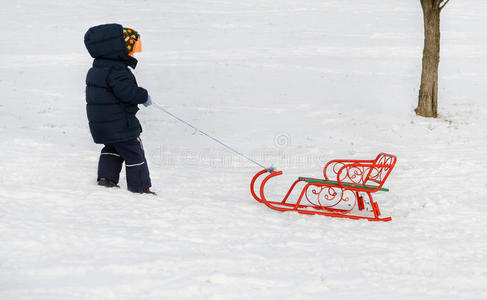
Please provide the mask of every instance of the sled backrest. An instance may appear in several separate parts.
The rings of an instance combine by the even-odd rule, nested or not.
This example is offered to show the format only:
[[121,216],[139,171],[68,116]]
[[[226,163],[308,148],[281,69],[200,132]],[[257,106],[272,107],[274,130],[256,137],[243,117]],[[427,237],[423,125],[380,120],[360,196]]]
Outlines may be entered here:
[[394,167],[397,159],[395,155],[384,153],[380,153],[376,158],[371,166],[367,175],[364,179],[364,184],[369,184],[373,183],[378,184],[378,188],[382,187],[390,173]]
[[375,191],[380,190],[393,168],[396,162],[396,156],[385,153],[381,153],[373,160],[361,160],[339,159],[329,161],[324,168],[323,173],[326,181],[328,180],[355,185],[367,185],[373,187]]

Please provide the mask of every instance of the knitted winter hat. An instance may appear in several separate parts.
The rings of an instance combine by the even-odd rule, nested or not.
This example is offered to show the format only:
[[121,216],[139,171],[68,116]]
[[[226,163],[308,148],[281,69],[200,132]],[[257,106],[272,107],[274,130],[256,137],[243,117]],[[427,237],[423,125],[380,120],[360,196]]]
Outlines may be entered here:
[[139,52],[142,50],[141,47],[140,36],[137,31],[134,30],[130,28],[124,28],[123,33],[123,38],[125,42],[127,51],[131,56],[134,52]]

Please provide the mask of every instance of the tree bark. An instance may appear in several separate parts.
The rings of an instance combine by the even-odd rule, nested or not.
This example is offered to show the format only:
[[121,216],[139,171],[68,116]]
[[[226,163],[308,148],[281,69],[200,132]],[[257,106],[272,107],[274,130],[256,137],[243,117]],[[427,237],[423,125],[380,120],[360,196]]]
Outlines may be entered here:
[[421,4],[423,9],[424,23],[424,45],[422,63],[422,68],[421,81],[418,100],[418,105],[415,110],[416,114],[425,117],[431,117],[436,118],[438,115],[437,111],[438,103],[438,70],[440,55],[440,14],[441,10],[440,3],[444,1],[434,0],[421,0]]

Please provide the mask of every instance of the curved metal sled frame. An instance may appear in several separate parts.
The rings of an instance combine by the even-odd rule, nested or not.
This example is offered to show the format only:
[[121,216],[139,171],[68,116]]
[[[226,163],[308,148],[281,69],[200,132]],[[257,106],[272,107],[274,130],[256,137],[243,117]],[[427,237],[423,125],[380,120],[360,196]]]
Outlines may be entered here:
[[[292,184],[282,201],[269,201],[265,195],[265,185],[272,178],[283,174],[282,171],[261,170],[252,178],[250,189],[253,197],[259,202],[263,203],[270,208],[279,211],[294,211],[304,214],[353,219],[363,219],[371,221],[391,221],[391,217],[380,218],[381,214],[378,204],[373,200],[372,193],[389,190],[382,186],[395,164],[397,158],[391,154],[380,153],[375,160],[332,160],[324,168],[325,179],[320,179],[300,177]],[[289,201],[290,195],[297,186],[304,184],[296,201]],[[267,174],[260,184],[256,194],[255,186],[258,178],[265,174]],[[329,180],[329,173],[336,175],[336,181]],[[366,184],[371,181],[376,185]]]

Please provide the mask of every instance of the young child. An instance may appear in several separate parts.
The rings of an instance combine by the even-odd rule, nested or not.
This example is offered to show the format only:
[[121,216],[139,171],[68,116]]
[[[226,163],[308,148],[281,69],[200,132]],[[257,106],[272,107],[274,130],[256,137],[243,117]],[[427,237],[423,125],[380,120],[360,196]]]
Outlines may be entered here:
[[137,104],[151,105],[151,99],[145,89],[138,86],[134,76],[128,67],[135,68],[138,61],[131,55],[142,50],[140,36],[134,29],[124,28],[118,24],[106,24],[90,28],[85,34],[84,41],[87,50],[94,59],[93,66],[88,72],[86,79],[86,107],[90,130],[95,143],[104,144],[99,160],[98,169],[98,184],[102,186],[111,187],[117,186],[122,165],[125,160],[127,184],[129,190],[138,193],[154,193],[150,191],[151,183],[148,167],[139,135],[142,131],[141,125],[135,115],[139,109]]

